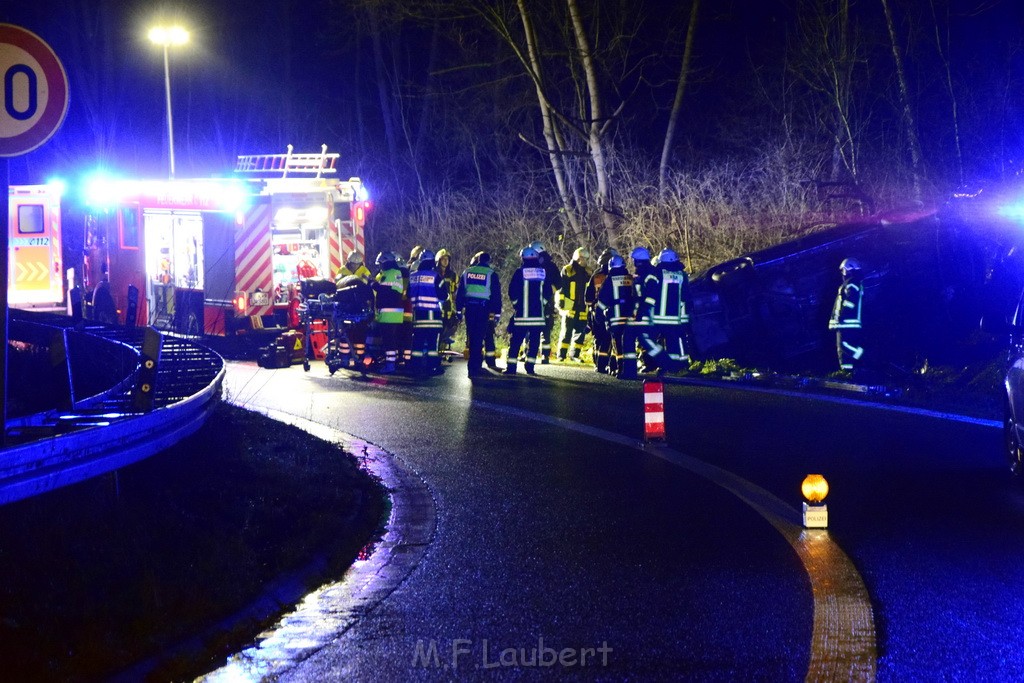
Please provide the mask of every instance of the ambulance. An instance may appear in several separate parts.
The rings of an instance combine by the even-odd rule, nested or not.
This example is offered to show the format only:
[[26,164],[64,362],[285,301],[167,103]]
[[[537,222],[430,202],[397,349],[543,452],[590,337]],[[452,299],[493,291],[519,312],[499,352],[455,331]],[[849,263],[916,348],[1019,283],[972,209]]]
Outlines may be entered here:
[[65,301],[65,262],[63,250],[61,205],[64,188],[60,182],[42,185],[9,186],[8,191],[8,305],[17,308],[52,309],[61,308]]

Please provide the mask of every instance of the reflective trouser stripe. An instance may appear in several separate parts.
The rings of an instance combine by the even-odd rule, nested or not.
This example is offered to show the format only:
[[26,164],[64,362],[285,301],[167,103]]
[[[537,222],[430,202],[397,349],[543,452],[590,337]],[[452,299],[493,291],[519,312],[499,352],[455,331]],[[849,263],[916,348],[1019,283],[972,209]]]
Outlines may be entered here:
[[842,344],[844,348],[851,352],[852,356],[854,360],[859,360],[862,355],[863,355],[864,349],[863,347],[851,345],[850,343],[844,341]]

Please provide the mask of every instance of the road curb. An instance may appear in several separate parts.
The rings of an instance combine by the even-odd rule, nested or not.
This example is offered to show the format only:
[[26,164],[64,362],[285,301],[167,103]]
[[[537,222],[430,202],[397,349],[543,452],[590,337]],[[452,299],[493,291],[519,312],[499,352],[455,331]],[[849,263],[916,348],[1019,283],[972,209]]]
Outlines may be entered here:
[[260,634],[258,642],[229,658],[226,665],[196,680],[211,682],[274,679],[285,674],[338,638],[397,589],[420,563],[434,537],[437,515],[435,500],[423,479],[396,455],[356,436],[287,413],[235,404],[242,408],[256,411],[278,421],[295,426],[317,437],[340,445],[342,449],[354,455],[369,473],[380,480],[388,492],[391,507],[385,533],[381,539],[371,545],[372,551],[365,557],[358,558],[339,581],[327,584],[307,595],[296,608],[282,617],[275,626]]

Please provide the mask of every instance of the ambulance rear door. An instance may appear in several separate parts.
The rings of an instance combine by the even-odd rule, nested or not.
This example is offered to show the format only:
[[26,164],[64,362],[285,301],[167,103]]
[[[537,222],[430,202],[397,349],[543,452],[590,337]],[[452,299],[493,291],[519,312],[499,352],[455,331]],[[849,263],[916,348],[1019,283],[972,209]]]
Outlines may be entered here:
[[54,185],[33,185],[29,186],[13,186],[9,188],[8,302],[11,306],[23,308],[37,308],[60,307],[64,299],[63,265],[61,239],[61,189]]

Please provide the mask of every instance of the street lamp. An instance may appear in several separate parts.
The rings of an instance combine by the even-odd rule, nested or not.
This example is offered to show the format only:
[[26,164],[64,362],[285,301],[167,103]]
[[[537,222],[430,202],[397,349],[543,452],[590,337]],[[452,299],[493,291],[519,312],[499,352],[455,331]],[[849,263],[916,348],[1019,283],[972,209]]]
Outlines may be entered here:
[[159,26],[150,29],[148,36],[150,41],[163,47],[165,86],[169,150],[170,172],[170,179],[175,177],[175,165],[171,97],[169,69],[169,46],[178,46],[186,44],[190,38],[187,30],[179,26],[164,27]]

